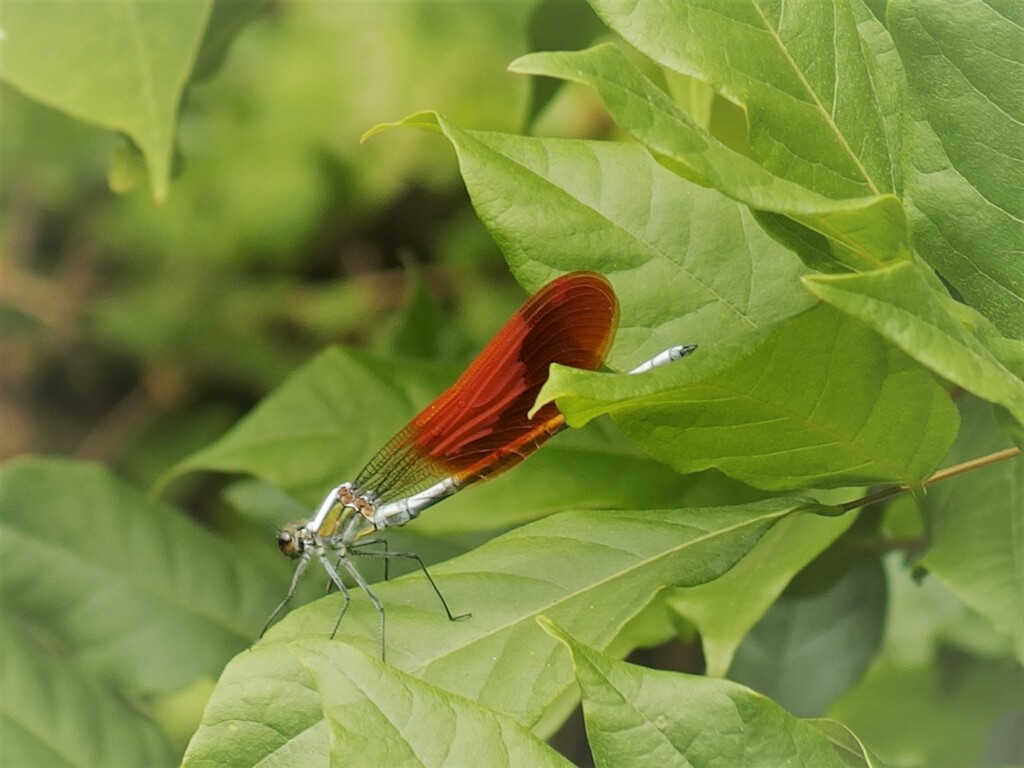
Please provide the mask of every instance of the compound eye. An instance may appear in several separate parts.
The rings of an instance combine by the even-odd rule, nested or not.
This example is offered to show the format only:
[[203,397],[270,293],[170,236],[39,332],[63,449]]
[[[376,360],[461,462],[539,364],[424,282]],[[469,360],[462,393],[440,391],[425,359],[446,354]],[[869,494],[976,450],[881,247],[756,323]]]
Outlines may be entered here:
[[297,557],[300,553],[300,546],[299,539],[291,532],[287,530],[280,530],[278,536],[277,541],[280,551],[287,556],[292,558]]

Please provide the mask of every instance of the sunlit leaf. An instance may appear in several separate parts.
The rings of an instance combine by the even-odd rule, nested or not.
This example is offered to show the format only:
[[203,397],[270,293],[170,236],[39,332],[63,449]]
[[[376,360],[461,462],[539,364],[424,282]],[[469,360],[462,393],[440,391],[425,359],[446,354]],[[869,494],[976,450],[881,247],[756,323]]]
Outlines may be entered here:
[[792,320],[754,352],[734,364],[720,368],[696,355],[686,365],[676,364],[641,377],[603,376],[556,366],[538,401],[554,399],[572,424],[608,411],[632,441],[684,473],[714,467],[746,483],[768,490],[895,480],[914,486],[938,465],[955,435],[958,416],[948,397],[928,373],[863,325],[821,306]]
[[[325,639],[309,639],[280,644],[260,653],[242,655],[232,665],[230,674],[261,681],[242,696],[216,697],[205,714],[204,724],[190,746],[183,763],[188,768],[207,766],[252,766],[266,763],[316,765],[404,765],[569,766],[564,758],[515,721],[387,666],[347,645]],[[323,720],[310,729],[306,709],[286,705],[303,701],[321,703]],[[267,729],[268,719],[274,721],[274,728]]]
[[697,75],[745,108],[749,114],[750,142],[756,158],[774,173],[832,198],[850,198],[898,191],[898,164],[885,125],[899,104],[896,87],[885,75],[860,37],[850,3],[840,0],[799,0],[792,2],[765,0],[591,0],[599,15],[630,43],[657,62],[678,72]]
[[962,309],[915,264],[905,263],[858,275],[834,276],[808,276],[804,280],[809,289],[824,300],[872,327],[917,360],[940,375],[979,396],[1004,406],[1020,421],[1024,422],[1024,382],[993,354],[991,345],[960,320]]
[[463,177],[479,216],[503,250],[519,281],[534,291],[561,272],[584,268],[607,274],[618,293],[622,307],[619,331],[609,357],[611,367],[627,370],[670,345],[690,342],[738,349],[750,346],[760,332],[811,306],[808,297],[793,290],[796,278],[805,272],[798,259],[763,232],[745,207],[687,182],[663,168],[638,146],[617,143],[531,138],[464,130],[430,112],[407,117],[400,125],[442,131],[457,152]]
[[1024,6],[1014,0],[952,4],[938,0],[892,0],[888,5],[889,26],[906,67],[916,114],[908,132],[907,192],[916,248],[960,293],[1008,336],[1024,339],[1024,262],[1019,255],[1024,236],[1024,197],[1019,180],[1024,176],[1024,98]]
[[838,263],[858,269],[877,267],[883,262],[908,256],[907,227],[901,203],[886,190],[869,194],[869,189],[850,189],[847,197],[832,196],[778,175],[747,156],[729,148],[703,130],[664,93],[642,75],[617,48],[607,45],[576,53],[533,54],[514,62],[516,71],[566,78],[597,88],[613,117],[675,172],[717,189],[754,209],[783,214],[843,246],[830,254]]

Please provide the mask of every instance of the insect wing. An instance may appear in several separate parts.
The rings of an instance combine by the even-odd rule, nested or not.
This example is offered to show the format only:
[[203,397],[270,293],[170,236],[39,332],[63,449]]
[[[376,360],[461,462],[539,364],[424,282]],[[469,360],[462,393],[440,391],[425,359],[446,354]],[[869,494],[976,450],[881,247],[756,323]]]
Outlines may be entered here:
[[401,498],[453,474],[461,486],[494,475],[519,463],[562,427],[564,420],[554,403],[546,404],[530,420],[527,415],[548,376],[551,363],[589,370],[600,368],[616,331],[619,305],[610,284],[603,276],[590,272],[574,272],[555,279],[530,298],[510,319],[453,385],[438,397],[382,448],[356,480],[357,489],[374,492],[380,501]]

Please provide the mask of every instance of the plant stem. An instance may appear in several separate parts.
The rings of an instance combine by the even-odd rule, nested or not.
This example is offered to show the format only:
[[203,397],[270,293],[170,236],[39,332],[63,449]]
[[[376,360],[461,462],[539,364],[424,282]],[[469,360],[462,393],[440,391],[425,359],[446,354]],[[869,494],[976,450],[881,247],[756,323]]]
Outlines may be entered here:
[[[1015,446],[1003,450],[967,461],[938,471],[924,481],[922,485],[927,486],[950,477],[1021,455],[1021,450]],[[861,507],[880,502],[908,491],[910,487],[903,485],[889,487],[839,506],[845,512]]]

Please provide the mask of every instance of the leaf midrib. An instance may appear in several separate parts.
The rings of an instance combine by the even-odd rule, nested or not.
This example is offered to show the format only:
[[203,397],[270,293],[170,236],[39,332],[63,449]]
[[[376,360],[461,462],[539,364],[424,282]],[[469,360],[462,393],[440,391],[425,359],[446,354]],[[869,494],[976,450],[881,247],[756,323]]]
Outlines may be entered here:
[[[800,505],[797,501],[784,508],[742,521],[733,525],[704,533],[671,547],[661,550],[650,556],[637,559],[624,568],[612,572],[596,581],[589,582],[585,588],[562,595],[526,613],[519,614],[513,619],[496,625],[461,644],[450,646],[442,653],[406,670],[410,674],[419,676],[432,665],[447,658],[464,652],[472,646],[485,641],[519,625],[528,620],[567,603],[617,580],[646,568],[659,561],[705,543],[752,526],[764,524],[774,519],[779,519],[791,513]],[[505,573],[475,570],[448,574],[449,578],[456,576],[489,576],[506,577]],[[551,540],[551,536],[544,536],[545,540]],[[627,550],[620,550],[630,555]]]
[[[792,72],[798,79],[816,110],[821,114],[825,124],[829,127],[873,194],[880,195],[881,193],[858,156],[853,151],[839,127],[832,116],[828,112],[800,68],[790,54],[781,37],[769,22],[757,0],[749,0],[750,5],[762,21],[765,31],[770,34],[783,58],[790,66]],[[835,8],[833,4],[833,35],[836,29]]]

